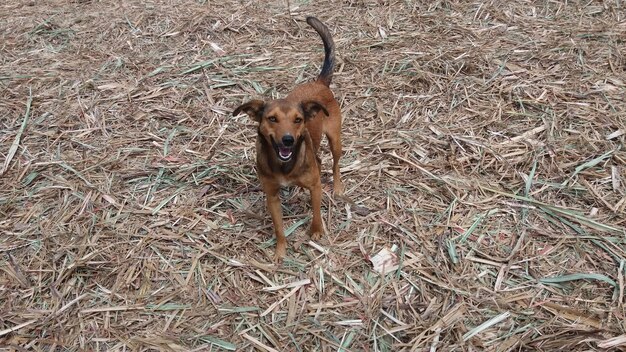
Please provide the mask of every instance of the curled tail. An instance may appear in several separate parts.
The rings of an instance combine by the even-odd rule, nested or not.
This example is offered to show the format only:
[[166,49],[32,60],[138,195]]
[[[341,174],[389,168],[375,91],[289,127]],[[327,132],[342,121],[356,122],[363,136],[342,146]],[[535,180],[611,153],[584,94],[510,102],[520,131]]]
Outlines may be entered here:
[[321,71],[317,79],[322,82],[327,86],[329,86],[331,82],[335,63],[335,51],[334,42],[331,34],[328,28],[320,21],[316,18],[311,16],[306,18],[307,23],[317,31],[323,41],[325,53],[325,57]]

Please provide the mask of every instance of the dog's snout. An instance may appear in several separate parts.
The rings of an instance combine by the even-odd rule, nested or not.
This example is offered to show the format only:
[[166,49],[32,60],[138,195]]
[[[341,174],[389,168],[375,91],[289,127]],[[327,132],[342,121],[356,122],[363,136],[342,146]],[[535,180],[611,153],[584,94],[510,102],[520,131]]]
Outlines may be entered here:
[[293,145],[295,141],[294,137],[288,134],[282,137],[282,142],[284,146],[289,147],[293,146]]

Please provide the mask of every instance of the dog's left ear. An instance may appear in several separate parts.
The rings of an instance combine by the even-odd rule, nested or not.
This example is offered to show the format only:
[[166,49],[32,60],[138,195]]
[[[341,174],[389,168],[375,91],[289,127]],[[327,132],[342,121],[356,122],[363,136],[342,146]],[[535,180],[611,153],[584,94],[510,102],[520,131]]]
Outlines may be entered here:
[[266,103],[261,100],[253,100],[246,103],[236,108],[233,112],[233,116],[238,116],[242,111],[249,115],[250,118],[255,121],[258,122],[261,120],[264,108]]
[[318,112],[322,111],[326,116],[329,116],[329,113],[326,108],[322,106],[319,102],[315,101],[305,101],[301,103],[301,107],[304,114],[305,119],[307,120],[316,116]]

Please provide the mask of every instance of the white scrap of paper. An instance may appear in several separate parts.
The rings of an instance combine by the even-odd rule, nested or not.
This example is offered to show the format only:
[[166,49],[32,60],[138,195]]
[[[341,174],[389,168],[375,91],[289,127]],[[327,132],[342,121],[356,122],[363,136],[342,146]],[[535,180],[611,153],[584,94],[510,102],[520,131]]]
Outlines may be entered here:
[[390,272],[394,271],[398,269],[398,259],[395,253],[394,253],[385,247],[379,252],[374,256],[370,258],[371,263],[372,262],[374,270],[384,275]]

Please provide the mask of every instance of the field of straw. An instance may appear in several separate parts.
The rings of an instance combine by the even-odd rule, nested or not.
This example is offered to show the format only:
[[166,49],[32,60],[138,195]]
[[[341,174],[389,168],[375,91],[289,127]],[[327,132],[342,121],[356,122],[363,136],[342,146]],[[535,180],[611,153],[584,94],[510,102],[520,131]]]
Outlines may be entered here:
[[[626,351],[626,148],[626,4],[621,0],[464,1],[362,0],[327,1],[95,0],[15,0],[0,3],[0,351]],[[296,84],[316,78],[323,60],[322,40],[303,20],[312,14],[329,26],[337,46],[337,65],[332,86],[344,114],[342,171],[348,200],[332,198],[331,157],[323,143],[323,210],[327,235],[315,243],[308,236],[310,209],[308,192],[293,188],[282,193],[288,249],[284,263],[275,266],[273,229],[254,170],[256,126],[246,115],[231,117],[232,109],[251,98],[283,97]],[[372,263],[386,253],[390,259],[382,268]]]

